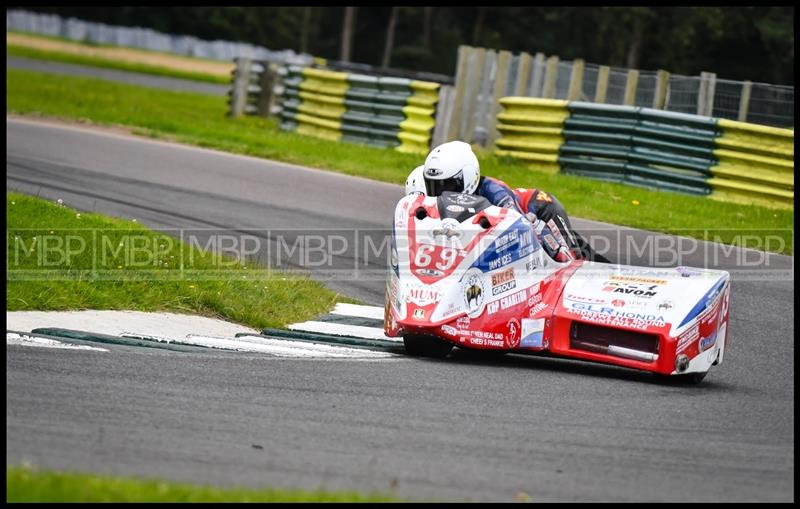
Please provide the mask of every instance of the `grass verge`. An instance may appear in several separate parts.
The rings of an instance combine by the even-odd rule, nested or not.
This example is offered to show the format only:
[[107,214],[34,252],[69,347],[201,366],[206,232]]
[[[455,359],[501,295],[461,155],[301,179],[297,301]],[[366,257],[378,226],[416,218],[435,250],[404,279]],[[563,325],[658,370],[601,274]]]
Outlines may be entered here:
[[256,328],[282,327],[289,323],[307,320],[326,312],[338,301],[352,302],[325,288],[322,284],[299,276],[274,272],[213,253],[203,251],[172,236],[152,231],[134,222],[95,214],[81,213],[55,203],[17,193],[7,193],[7,310],[48,310],[109,309],[192,313],[230,320]]
[[[249,118],[233,119],[225,116],[227,105],[223,99],[185,92],[168,92],[86,78],[59,76],[9,69],[7,73],[7,111],[18,114],[52,116],[77,121],[133,127],[135,133],[228,151],[284,161],[393,183],[402,184],[410,171],[424,160],[424,156],[404,154],[391,150],[318,139],[280,130],[275,119]],[[793,212],[720,202],[701,197],[649,190],[562,174],[550,174],[533,169],[512,159],[500,158],[485,152],[479,154],[482,173],[502,179],[513,187],[535,187],[554,193],[572,216],[638,228],[709,240],[762,250],[793,254]],[[763,241],[767,234],[782,240],[765,245]]]
[[219,488],[211,486],[124,477],[114,477],[89,474],[34,469],[27,466],[7,466],[7,502],[288,502],[395,502],[400,500],[378,493],[365,495],[354,491],[339,491],[335,492],[273,489]]
[[222,84],[230,83],[231,75],[234,66],[232,62],[218,61],[134,48],[77,42],[61,38],[43,36],[7,31],[7,56],[16,56],[122,70]]
[[203,73],[183,71],[160,66],[114,60],[91,56],[55,51],[42,50],[14,45],[7,45],[7,56],[15,56],[48,61],[56,61],[65,63],[83,65],[169,77],[220,84],[230,84],[230,77],[212,75]]

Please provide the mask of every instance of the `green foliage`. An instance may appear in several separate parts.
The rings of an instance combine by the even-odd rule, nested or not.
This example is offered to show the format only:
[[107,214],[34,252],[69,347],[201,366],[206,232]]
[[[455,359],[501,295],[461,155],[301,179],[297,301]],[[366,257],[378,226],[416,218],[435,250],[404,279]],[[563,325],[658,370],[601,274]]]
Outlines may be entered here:
[[[756,81],[780,84],[794,84],[794,39],[793,6],[696,7],[678,6],[626,7],[522,7],[438,6],[432,8],[432,27],[428,44],[423,41],[425,7],[410,6],[401,8],[396,30],[394,67],[453,75],[458,44],[467,44],[514,51],[541,52],[567,59],[579,58],[600,65],[625,66],[631,53],[640,70],[664,69],[679,74],[697,75],[702,71],[716,72],[719,78]],[[338,59],[344,7],[339,6],[229,7],[52,7],[37,6],[25,8],[111,24],[148,27],[169,33],[194,35],[201,38],[243,41],[277,50],[286,49],[300,50],[304,9],[311,9],[308,29],[309,53],[327,58]],[[354,37],[353,60],[373,65],[380,65],[391,6],[358,6]]]
[[351,491],[339,491],[335,492],[276,489],[222,488],[211,486],[151,479],[144,479],[36,469],[28,466],[7,466],[7,502],[15,503],[22,502],[193,502],[373,502],[397,502],[401,500],[385,495],[372,493],[367,495]]

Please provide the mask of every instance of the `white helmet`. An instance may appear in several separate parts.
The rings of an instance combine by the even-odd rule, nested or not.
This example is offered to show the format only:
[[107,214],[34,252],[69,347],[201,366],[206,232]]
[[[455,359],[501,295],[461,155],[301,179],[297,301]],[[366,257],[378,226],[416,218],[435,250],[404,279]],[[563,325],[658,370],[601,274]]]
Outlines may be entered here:
[[414,193],[426,194],[426,190],[423,175],[424,165],[420,165],[411,172],[406,181],[405,186],[405,194],[408,195]]
[[438,196],[444,191],[451,191],[461,193],[471,194],[475,192],[478,186],[480,177],[479,163],[469,144],[461,141],[452,141],[440,145],[432,150],[426,158],[424,166],[424,179],[427,195],[432,196]]

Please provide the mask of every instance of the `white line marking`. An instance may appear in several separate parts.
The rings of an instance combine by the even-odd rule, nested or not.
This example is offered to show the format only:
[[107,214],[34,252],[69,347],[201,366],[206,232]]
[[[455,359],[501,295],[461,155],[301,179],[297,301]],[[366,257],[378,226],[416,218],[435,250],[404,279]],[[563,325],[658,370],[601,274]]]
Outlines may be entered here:
[[67,343],[63,343],[59,341],[47,338],[43,338],[7,332],[7,345],[14,345],[40,347],[79,350],[86,350],[107,352],[110,350],[86,345],[78,345]]
[[306,342],[267,338],[258,336],[241,336],[234,339],[222,338],[194,335],[189,335],[184,339],[174,341],[186,344],[190,344],[225,349],[231,349],[239,351],[265,353],[287,357],[323,357],[346,358],[382,358],[391,357],[395,354],[386,352]]
[[354,337],[366,339],[378,339],[390,341],[401,342],[403,339],[389,337],[385,335],[383,329],[370,327],[342,324],[327,322],[308,321],[306,322],[292,324],[287,327],[291,330],[313,332],[333,335]]
[[344,303],[337,303],[334,309],[331,313],[333,314],[366,318],[381,320],[381,322],[384,318],[384,308],[375,306],[369,306]]

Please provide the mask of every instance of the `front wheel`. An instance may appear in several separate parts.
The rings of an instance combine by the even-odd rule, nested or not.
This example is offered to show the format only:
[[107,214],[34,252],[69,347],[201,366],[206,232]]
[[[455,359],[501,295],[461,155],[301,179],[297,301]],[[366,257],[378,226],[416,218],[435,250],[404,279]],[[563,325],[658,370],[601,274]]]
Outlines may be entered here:
[[454,345],[435,336],[427,335],[405,335],[403,338],[406,351],[410,356],[419,356],[437,358],[445,358],[450,352]]

